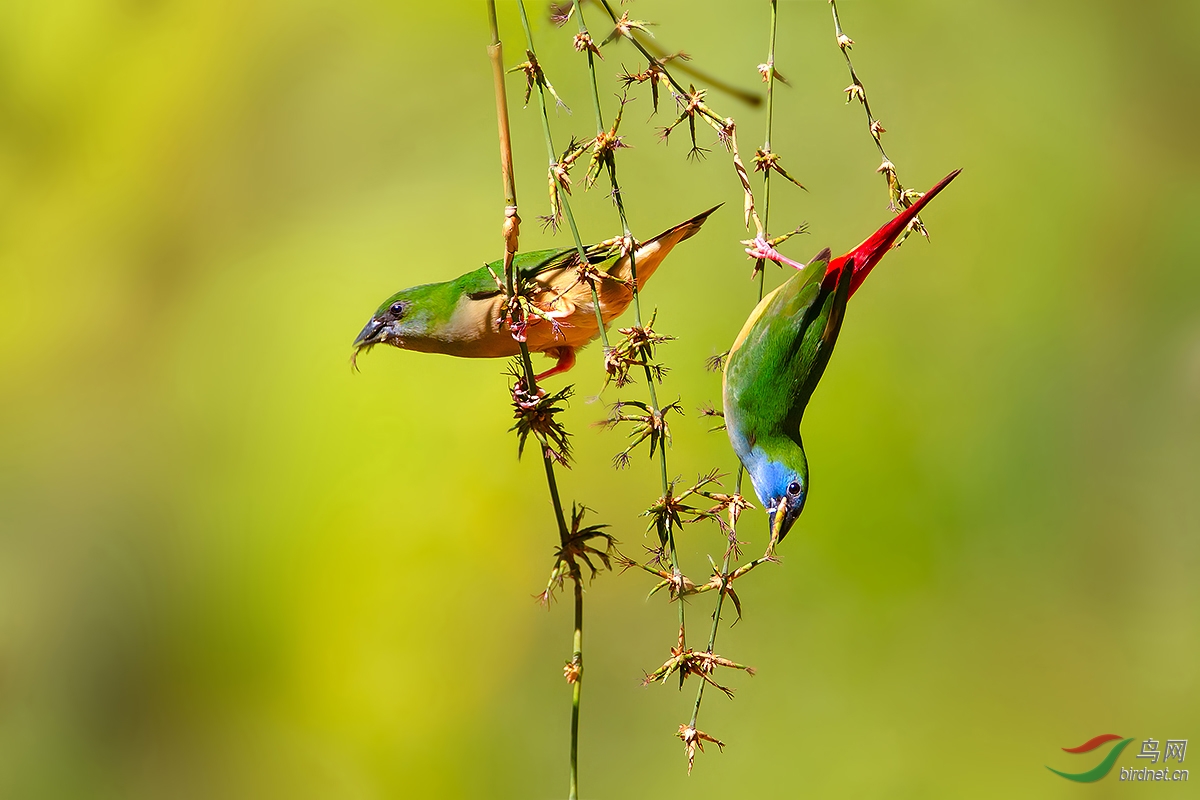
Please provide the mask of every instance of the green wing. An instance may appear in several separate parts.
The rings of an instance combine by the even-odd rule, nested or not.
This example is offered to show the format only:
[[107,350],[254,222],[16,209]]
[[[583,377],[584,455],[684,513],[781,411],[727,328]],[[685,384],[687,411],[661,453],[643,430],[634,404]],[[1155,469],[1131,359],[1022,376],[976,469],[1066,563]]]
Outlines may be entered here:
[[779,431],[798,439],[801,418],[808,401],[823,373],[836,341],[848,297],[853,269],[849,262],[839,271],[836,281],[824,279],[830,253],[825,250],[809,262],[808,267],[765,298],[748,321],[729,358],[726,374],[727,397],[735,406],[743,427],[756,436]]
[[[530,280],[540,275],[554,270],[573,266],[578,263],[578,253],[575,248],[542,250],[519,253],[514,257],[514,266],[523,280]],[[500,294],[494,275],[503,281],[503,260],[498,260],[456,279],[458,289],[472,299],[483,299]],[[599,264],[616,257],[619,253],[619,246],[610,242],[587,247],[585,251],[590,264]]]

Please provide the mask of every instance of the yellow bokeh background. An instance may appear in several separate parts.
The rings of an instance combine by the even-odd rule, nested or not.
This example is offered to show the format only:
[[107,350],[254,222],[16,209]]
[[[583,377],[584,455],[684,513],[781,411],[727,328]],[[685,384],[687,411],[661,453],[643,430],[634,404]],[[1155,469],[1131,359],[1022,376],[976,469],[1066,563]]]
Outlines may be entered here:
[[[404,286],[451,277],[500,256],[501,189],[483,3],[141,0],[9,0],[0,11],[0,796],[16,798],[545,798],[565,796],[569,695],[560,670],[570,651],[570,603],[538,608],[556,537],[539,462],[517,459],[502,363],[376,349],[351,372],[349,343],[381,299]],[[699,725],[728,744],[703,753],[689,779],[675,729],[689,717],[693,689],[639,685],[673,645],[675,610],[635,572],[601,576],[588,590],[581,772],[584,798],[661,797],[683,792],[735,797],[1069,797],[1082,790],[1044,769],[1085,770],[1094,762],[1059,750],[1108,731],[1140,739],[1200,737],[1200,274],[1194,259],[1200,176],[1194,152],[1200,6],[1187,3],[843,2],[841,14],[889,151],[905,184],[923,189],[957,166],[965,172],[926,212],[932,242],[912,240],[890,255],[853,301],[837,351],[804,420],[813,486],[806,513],[782,547],[783,564],[762,568],[739,587],[746,616],[721,632],[717,650],[760,671],[729,676],[737,699],[708,695]],[[685,130],[658,144],[648,91],[634,91],[619,163],[635,235],[643,238],[721,201],[727,206],[665,263],[644,294],[666,333],[664,400],[681,399],[669,467],[683,479],[736,465],[725,438],[694,410],[719,400],[719,381],[702,364],[728,346],[754,302],[735,174],[706,129],[707,160],[687,162]],[[809,191],[774,182],[771,227],[811,226],[784,248],[794,258],[849,249],[887,218],[886,193],[859,107],[842,103],[846,75],[825,2],[782,2],[780,26],[774,148]],[[605,415],[599,348],[586,349],[570,378],[578,391],[563,419],[575,435],[576,467],[561,477],[565,498],[587,504],[632,554],[648,543],[641,511],[659,494],[656,469],[642,454],[623,472],[609,466],[625,437],[590,425]],[[668,49],[686,48],[701,68],[753,89],[765,54],[768,3],[644,0],[630,7]],[[521,75],[509,82],[525,249],[568,243],[543,232],[546,158],[535,108],[521,110]],[[533,1],[540,58],[572,113],[552,116],[557,146],[594,132],[583,61]],[[616,235],[617,217],[603,187],[572,197],[586,239]],[[724,542],[714,525],[680,534],[687,572],[701,580]],[[761,142],[764,113],[714,92],[709,101],[737,119],[744,158]],[[642,68],[631,47],[606,46],[600,87],[610,115],[618,70]],[[524,60],[514,2],[499,2],[508,64]],[[697,643],[712,608],[706,597],[688,606]],[[758,510],[744,521],[751,552],[766,538]],[[1102,798],[1126,791],[1113,775],[1087,790]]]

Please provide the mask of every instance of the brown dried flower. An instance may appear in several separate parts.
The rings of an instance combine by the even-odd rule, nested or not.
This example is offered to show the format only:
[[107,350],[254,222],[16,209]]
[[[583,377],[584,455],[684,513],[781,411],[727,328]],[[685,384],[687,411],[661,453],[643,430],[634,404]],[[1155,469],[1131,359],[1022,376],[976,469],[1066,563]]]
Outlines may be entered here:
[[717,745],[723,751],[724,743],[690,725],[680,725],[677,736],[684,742],[688,763],[688,773],[690,774],[694,765],[695,754],[697,750],[703,751],[703,743],[706,741]]
[[599,48],[592,39],[589,33],[585,31],[576,34],[573,41],[574,49],[578,52],[591,52],[603,59],[602,55]]

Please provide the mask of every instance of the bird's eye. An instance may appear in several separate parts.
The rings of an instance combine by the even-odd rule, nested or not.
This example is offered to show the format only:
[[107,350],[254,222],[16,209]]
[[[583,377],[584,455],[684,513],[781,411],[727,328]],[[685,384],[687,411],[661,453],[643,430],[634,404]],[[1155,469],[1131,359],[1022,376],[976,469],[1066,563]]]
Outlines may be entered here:
[[398,317],[402,314],[405,308],[405,304],[399,301],[392,304],[390,308],[390,312],[394,315]]
[[798,496],[801,490],[801,486],[799,482],[794,481],[787,487],[787,491],[790,496]]

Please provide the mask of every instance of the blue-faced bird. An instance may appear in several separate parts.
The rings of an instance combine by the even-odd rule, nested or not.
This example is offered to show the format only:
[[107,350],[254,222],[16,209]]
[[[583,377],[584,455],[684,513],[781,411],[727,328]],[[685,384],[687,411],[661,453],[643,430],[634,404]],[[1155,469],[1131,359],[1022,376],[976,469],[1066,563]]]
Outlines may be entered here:
[[800,271],[761,300],[750,315],[733,344],[724,369],[723,400],[726,427],[732,447],[751,478],[756,493],[768,515],[772,544],[784,538],[803,510],[809,491],[809,470],[799,429],[805,408],[826,367],[840,331],[848,300],[920,210],[959,174],[956,170],[847,254],[833,259],[827,247],[805,265],[788,260],[759,238],[747,251],[752,256],[790,264]]
[[[543,316],[531,316],[525,334],[529,352],[543,352],[557,359],[553,368],[535,377],[538,382],[571,368],[575,362],[575,351],[600,335],[590,286],[595,282],[602,318],[606,329],[631,303],[634,267],[639,291],[675,246],[696,234],[715,207],[673,227],[636,247],[633,262],[623,250],[621,237],[586,247],[588,265],[583,268],[577,249],[542,250],[517,254],[513,260],[527,298]],[[401,290],[382,303],[354,341],[354,355],[382,343],[403,349],[473,358],[507,357],[517,355],[520,347],[503,322],[506,299],[501,287],[504,263],[497,261],[445,282],[427,284]]]

